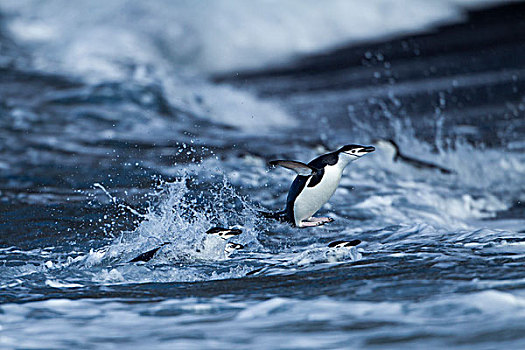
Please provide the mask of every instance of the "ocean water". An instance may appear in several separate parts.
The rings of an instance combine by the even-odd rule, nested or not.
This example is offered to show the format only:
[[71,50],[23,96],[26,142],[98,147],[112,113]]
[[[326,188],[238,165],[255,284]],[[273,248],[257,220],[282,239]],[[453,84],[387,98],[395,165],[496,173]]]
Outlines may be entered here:
[[[489,1],[289,1],[63,1],[0,1],[0,349],[80,349],[149,348],[213,349],[482,348],[525,348],[525,94],[522,25],[503,20],[477,21],[469,40],[453,44],[464,23],[473,19],[466,13],[494,3]],[[377,138],[395,138],[404,154],[445,166],[454,172],[448,175],[394,161],[383,147],[347,167],[339,189],[319,213],[336,221],[320,227],[301,229],[257,217],[256,210],[282,210],[293,174],[283,169],[268,169],[268,160],[284,158],[306,161],[347,143],[378,145]],[[244,245],[244,249],[225,255],[226,240],[204,234],[211,226],[240,227],[244,232],[230,241]],[[456,32],[402,41],[403,55],[394,53],[397,38],[429,32],[445,33],[446,24]],[[129,263],[135,256],[169,241],[148,263]],[[351,249],[329,249],[328,242],[357,239],[363,243]],[[431,55],[431,48],[445,38],[450,51]],[[356,64],[333,48],[358,52]],[[387,46],[366,46],[381,41]]]

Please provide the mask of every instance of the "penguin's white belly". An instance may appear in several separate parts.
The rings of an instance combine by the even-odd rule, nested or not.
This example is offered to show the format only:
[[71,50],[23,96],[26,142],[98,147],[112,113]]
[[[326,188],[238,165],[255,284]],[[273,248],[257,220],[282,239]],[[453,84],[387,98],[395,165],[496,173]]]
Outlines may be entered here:
[[325,166],[325,172],[321,181],[313,187],[307,187],[311,180],[311,177],[308,181],[303,190],[297,197],[294,203],[294,219],[297,226],[302,221],[309,218],[319,210],[331,197],[339,185],[342,173],[342,170],[335,166]]

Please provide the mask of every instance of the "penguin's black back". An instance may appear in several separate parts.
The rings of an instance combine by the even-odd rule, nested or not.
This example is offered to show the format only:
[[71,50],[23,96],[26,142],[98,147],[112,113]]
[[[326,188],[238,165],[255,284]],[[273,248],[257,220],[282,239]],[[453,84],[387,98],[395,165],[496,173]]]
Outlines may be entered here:
[[304,188],[310,176],[306,176],[298,175],[294,180],[289,190],[287,198],[286,209],[286,213],[287,219],[290,223],[295,224],[294,207],[295,200],[299,194]]
[[314,175],[308,176],[299,175],[294,179],[287,196],[286,212],[287,220],[291,223],[295,223],[294,212],[294,204],[297,197],[303,190],[310,177],[312,177],[312,179],[308,185],[308,187],[313,187],[318,184],[322,180],[324,173],[324,167],[328,165],[335,165],[338,160],[338,152],[332,152],[318,157],[308,163],[308,165],[319,170]]
[[338,159],[338,152],[334,152],[323,155],[322,155],[309,162],[308,165],[318,169],[323,169],[325,166],[330,165],[334,165],[337,163]]

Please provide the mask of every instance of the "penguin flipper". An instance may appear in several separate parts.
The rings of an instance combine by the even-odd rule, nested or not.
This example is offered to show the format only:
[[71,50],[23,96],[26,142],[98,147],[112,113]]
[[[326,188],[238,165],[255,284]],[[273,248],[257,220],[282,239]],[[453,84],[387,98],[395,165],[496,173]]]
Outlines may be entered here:
[[168,244],[170,244],[170,242],[164,242],[163,244],[146,252],[141,254],[129,261],[129,263],[138,262],[147,262],[151,260],[157,252],[159,249]]
[[309,165],[305,164],[301,162],[289,160],[273,160],[268,163],[272,166],[281,166],[288,169],[292,170],[298,174],[299,175],[305,176],[309,176],[317,173],[318,171],[319,170]]

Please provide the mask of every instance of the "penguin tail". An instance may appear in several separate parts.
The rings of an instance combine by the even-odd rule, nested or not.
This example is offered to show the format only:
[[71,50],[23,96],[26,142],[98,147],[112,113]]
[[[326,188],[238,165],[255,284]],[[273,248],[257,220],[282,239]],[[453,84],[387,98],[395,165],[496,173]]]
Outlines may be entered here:
[[257,214],[262,217],[268,219],[273,219],[282,222],[287,222],[287,220],[286,211],[284,210],[280,211],[274,212],[261,211],[257,211]]

